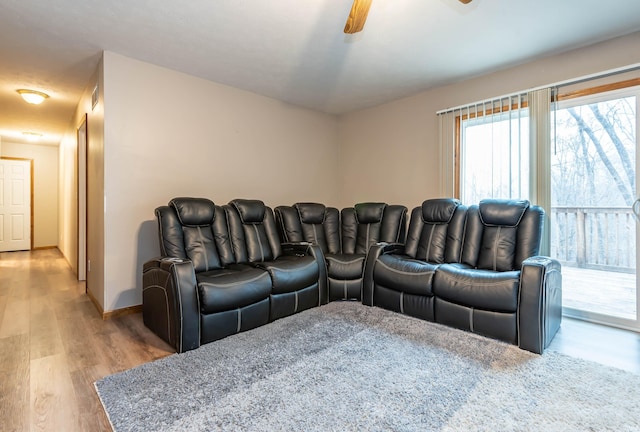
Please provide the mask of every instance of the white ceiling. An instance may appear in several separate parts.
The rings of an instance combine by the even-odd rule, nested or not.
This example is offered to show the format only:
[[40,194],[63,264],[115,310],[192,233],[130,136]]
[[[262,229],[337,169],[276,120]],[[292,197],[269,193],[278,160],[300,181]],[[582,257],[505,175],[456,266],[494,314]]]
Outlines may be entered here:
[[[373,0],[364,32],[349,37],[342,32],[352,0],[45,0],[1,0],[0,5],[0,133],[4,141],[23,142],[21,130],[45,133],[42,143],[58,144],[70,121],[81,94],[97,64],[102,50],[106,50],[327,113],[340,114],[400,98],[432,87],[450,83],[640,30],[640,0],[476,0],[465,6],[457,0]],[[47,92],[51,97],[39,107],[25,104],[14,91],[21,87]]]

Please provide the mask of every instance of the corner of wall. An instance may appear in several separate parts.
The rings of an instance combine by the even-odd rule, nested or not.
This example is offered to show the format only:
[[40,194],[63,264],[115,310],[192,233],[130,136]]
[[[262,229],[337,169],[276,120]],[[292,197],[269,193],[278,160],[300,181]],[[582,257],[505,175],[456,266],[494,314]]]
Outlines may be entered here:
[[[59,166],[58,175],[59,179],[58,194],[59,198],[58,215],[58,246],[61,252],[77,275],[78,269],[78,182],[78,164],[77,129],[87,113],[87,153],[89,153],[89,147],[96,146],[101,149],[103,140],[103,114],[92,108],[92,93],[95,86],[101,79],[103,62],[101,57],[95,70],[85,88],[59,147]],[[89,225],[87,259],[91,259],[91,249],[100,250],[102,245],[103,231],[100,218],[92,218]],[[92,278],[87,277],[87,286],[91,296],[102,308],[104,304],[104,280],[98,275]],[[96,181],[102,172],[101,167],[98,173],[93,170],[88,175],[87,184],[96,187],[102,187]],[[101,267],[99,259],[92,262],[92,269]],[[88,195],[101,192],[93,189],[88,191]],[[99,209],[102,205],[102,199],[99,199]],[[100,155],[97,159],[99,166],[101,159]],[[95,173],[98,177],[92,178]]]

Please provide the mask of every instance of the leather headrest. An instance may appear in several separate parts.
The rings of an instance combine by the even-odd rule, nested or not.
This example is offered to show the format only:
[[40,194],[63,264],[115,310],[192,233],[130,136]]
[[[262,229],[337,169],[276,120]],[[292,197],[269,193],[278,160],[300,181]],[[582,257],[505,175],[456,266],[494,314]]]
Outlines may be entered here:
[[528,200],[486,199],[479,202],[479,215],[484,225],[493,226],[501,226],[516,227],[519,223],[530,204]]
[[365,224],[381,222],[385,208],[386,208],[387,204],[383,203],[359,203],[354,206],[358,223]]
[[445,224],[450,222],[454,214],[457,207],[461,205],[460,200],[449,198],[439,198],[437,199],[425,200],[422,204],[422,218],[425,223],[438,224]]
[[293,205],[298,211],[301,222],[309,224],[322,224],[324,221],[326,208],[323,204],[315,203],[297,203]]
[[185,226],[207,226],[212,224],[215,216],[215,205],[210,199],[202,198],[179,197],[173,199],[169,202],[169,206],[175,210],[181,224]]
[[242,222],[246,224],[258,224],[263,222],[265,215],[266,207],[263,201],[257,200],[235,199],[230,202],[231,205],[235,207],[239,214]]

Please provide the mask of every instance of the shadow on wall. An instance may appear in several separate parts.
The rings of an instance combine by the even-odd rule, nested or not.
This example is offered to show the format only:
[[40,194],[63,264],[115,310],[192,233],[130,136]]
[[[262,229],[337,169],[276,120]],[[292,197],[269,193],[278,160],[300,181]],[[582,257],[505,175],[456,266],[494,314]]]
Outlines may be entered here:
[[[142,304],[142,271],[144,263],[151,259],[160,255],[160,250],[158,232],[158,225],[156,219],[144,221],[139,227],[137,239],[137,251],[136,274],[135,303],[130,304]],[[124,291],[122,295],[132,295]]]
[[160,251],[158,233],[158,226],[156,220],[149,220],[143,222],[140,226],[137,237],[137,243],[136,264],[135,269],[136,275],[134,288],[124,290],[118,293],[117,297],[110,310],[116,310],[136,306],[142,304],[142,269],[145,262],[160,255]]

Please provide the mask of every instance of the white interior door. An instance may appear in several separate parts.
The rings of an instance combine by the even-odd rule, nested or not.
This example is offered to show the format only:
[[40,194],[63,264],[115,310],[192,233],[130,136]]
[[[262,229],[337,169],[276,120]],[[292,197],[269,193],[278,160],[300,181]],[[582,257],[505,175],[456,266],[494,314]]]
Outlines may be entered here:
[[31,162],[27,160],[0,159],[0,252],[24,250],[31,250],[31,201],[30,197],[31,185]]

